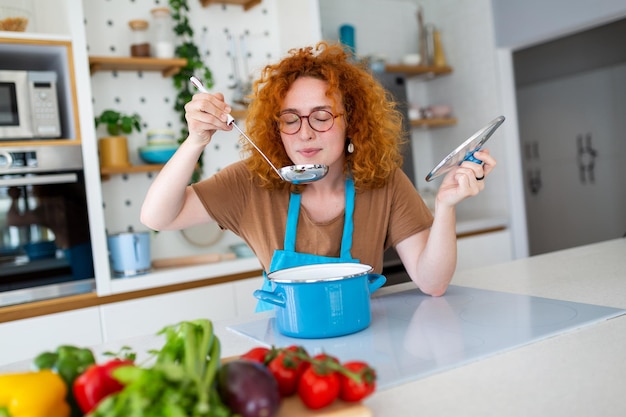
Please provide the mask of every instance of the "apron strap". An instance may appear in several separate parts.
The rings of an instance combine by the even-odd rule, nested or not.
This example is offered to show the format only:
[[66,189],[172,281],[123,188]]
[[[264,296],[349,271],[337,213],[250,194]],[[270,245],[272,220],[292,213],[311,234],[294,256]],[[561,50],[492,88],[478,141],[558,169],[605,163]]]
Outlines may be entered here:
[[[351,258],[352,237],[354,227],[353,218],[355,198],[355,192],[354,183],[352,179],[348,177],[345,184],[345,192],[346,196],[344,222],[344,226],[341,247],[340,258]],[[301,202],[301,194],[291,193],[289,203],[284,242],[284,251],[295,251],[296,237],[297,227]]]
[[343,232],[341,247],[340,257],[346,259],[351,258],[351,253],[353,230],[354,228],[353,217],[355,198],[355,193],[354,182],[349,176],[346,180],[345,189],[346,198],[345,209],[344,227]]
[[295,251],[296,235],[299,214],[301,199],[301,194],[291,193],[289,205],[286,225],[286,229],[284,241],[284,251]]

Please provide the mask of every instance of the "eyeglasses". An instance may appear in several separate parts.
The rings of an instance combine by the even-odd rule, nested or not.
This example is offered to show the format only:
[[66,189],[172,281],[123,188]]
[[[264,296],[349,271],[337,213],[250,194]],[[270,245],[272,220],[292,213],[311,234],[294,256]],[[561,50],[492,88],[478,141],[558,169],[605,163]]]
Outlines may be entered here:
[[326,110],[315,110],[307,116],[303,116],[293,112],[288,112],[282,113],[279,117],[279,130],[284,133],[290,135],[298,133],[302,125],[302,119],[306,118],[310,127],[317,132],[325,132],[331,129],[334,125],[335,119],[343,115],[343,113],[335,115]]

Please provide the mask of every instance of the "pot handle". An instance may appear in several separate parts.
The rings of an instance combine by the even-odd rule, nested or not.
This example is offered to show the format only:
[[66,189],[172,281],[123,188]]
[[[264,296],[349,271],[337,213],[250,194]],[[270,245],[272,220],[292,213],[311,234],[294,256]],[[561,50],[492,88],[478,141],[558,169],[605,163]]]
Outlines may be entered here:
[[383,275],[377,274],[368,274],[368,285],[370,293],[370,294],[373,293],[385,284],[387,278]]
[[262,290],[255,290],[253,294],[257,299],[276,305],[280,307],[284,307],[286,303],[283,296],[280,294],[275,294],[275,293]]

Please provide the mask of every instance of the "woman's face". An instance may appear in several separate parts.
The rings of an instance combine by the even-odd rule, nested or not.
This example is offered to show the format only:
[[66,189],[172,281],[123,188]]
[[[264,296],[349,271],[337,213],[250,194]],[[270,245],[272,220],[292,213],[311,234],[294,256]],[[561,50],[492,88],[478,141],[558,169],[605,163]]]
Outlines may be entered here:
[[[281,139],[288,155],[294,164],[324,164],[330,167],[337,166],[343,171],[346,129],[344,116],[333,118],[334,122],[331,129],[324,132],[320,132],[313,129],[306,118],[302,118],[300,128],[295,134],[287,134],[281,131]],[[294,113],[300,116],[308,116],[319,110],[324,110],[335,116],[343,115],[344,111],[342,101],[338,96],[335,100],[337,108],[333,109],[333,100],[326,96],[328,86],[326,82],[315,78],[307,77],[301,77],[292,84],[286,95],[280,112],[283,118],[288,117],[283,113]],[[332,118],[328,113],[314,113],[320,117],[310,122],[316,127],[325,126],[330,122],[325,117]],[[285,125],[297,126],[298,120],[292,116]]]

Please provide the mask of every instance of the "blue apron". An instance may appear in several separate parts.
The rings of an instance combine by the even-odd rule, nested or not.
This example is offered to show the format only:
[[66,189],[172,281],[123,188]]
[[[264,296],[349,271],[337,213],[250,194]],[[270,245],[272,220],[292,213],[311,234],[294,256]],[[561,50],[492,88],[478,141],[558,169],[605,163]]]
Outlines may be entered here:
[[[297,194],[291,193],[289,203],[284,244],[284,250],[275,250],[270,265],[270,273],[282,269],[300,266],[327,263],[338,263],[349,262],[358,263],[359,259],[353,259],[351,253],[353,229],[354,229],[353,218],[355,194],[354,183],[352,179],[348,178],[345,185],[345,193],[346,197],[344,225],[340,253],[340,257],[329,257],[306,253],[295,252],[296,234],[301,202],[301,194]],[[256,312],[271,310],[275,305],[262,301],[257,302]],[[264,272],[264,280],[262,289],[266,291],[272,291],[272,285]]]

